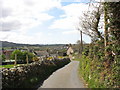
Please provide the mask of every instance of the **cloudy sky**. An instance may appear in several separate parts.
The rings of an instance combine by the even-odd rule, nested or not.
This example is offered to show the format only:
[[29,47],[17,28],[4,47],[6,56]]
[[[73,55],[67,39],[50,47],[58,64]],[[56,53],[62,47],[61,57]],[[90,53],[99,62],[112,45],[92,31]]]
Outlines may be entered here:
[[[82,13],[87,10],[88,10],[88,4],[87,4],[89,0],[88,1],[86,0],[0,0],[0,12],[1,10],[0,19],[0,40],[13,42],[18,43],[37,44],[59,44],[76,43],[76,41],[80,39],[80,36],[78,30],[76,30],[76,27],[78,27],[79,19],[80,16],[82,16]],[[83,38],[84,41],[88,43],[90,42],[90,38],[89,37],[84,35]]]

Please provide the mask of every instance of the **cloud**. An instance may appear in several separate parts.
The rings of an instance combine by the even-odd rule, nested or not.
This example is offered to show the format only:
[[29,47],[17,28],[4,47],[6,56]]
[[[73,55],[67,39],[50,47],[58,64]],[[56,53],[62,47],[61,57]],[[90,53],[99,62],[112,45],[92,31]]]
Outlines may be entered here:
[[[79,36],[79,32],[77,35],[77,30],[75,30],[75,28],[77,25],[79,21],[79,16],[83,14],[81,13],[86,10],[88,5],[80,3],[72,4],[70,4],[66,6],[61,6],[60,0],[0,0],[0,8],[2,8],[2,13],[0,17],[0,40],[7,41],[16,42],[14,43],[19,43],[40,44],[61,43],[72,43],[76,42]],[[59,19],[54,16],[49,15],[48,12],[51,8],[52,10],[54,8],[58,8],[64,11],[64,14],[60,15]],[[59,29],[59,31],[54,31],[54,29]],[[54,19],[53,23],[50,22]],[[49,28],[49,26],[46,25],[50,25],[50,26]],[[54,32],[55,34],[52,33]],[[50,30],[48,29],[50,28]],[[71,36],[72,34],[72,38]]]
[[71,35],[70,34],[74,35],[72,34],[76,34],[80,33],[76,30],[71,30],[73,31],[65,31],[61,33],[65,35],[67,34]]
[[10,15],[11,15],[11,9],[7,8],[4,8],[0,7],[2,8],[1,11],[0,18],[4,18]]
[[73,29],[74,28],[74,24],[73,21],[74,23],[73,17],[68,17],[70,18],[66,17],[68,18],[58,19],[60,20],[55,20],[51,26],[48,28],[53,29]]
[[[61,2],[83,2],[84,0],[61,0]],[[91,1],[89,0],[85,0],[87,2]]]
[[21,23],[18,21],[12,21],[10,22],[2,22],[0,26],[0,28],[3,30],[1,31],[6,31],[15,30],[21,27]]
[[35,37],[21,33],[18,34],[18,32],[14,32],[12,31],[10,32],[0,32],[0,39],[4,41],[9,41],[17,43],[19,43],[32,44],[37,43],[41,40],[39,40],[42,35],[42,32],[41,35],[39,31],[39,39],[38,36]]
[[96,0],[94,1],[101,2],[119,2],[120,0]]
[[[47,14],[46,11],[51,9],[52,8],[57,7],[61,7],[60,2],[53,0],[46,0],[48,1],[44,0],[2,0],[4,1],[0,1],[1,3],[2,13],[0,16],[0,22],[3,23],[2,28],[3,26],[2,31],[18,30],[16,29],[20,30],[19,29],[23,30],[24,29],[28,29],[36,26],[41,24],[45,21],[47,21],[53,19],[54,17]],[[26,27],[31,26],[28,28]]]
[[65,6],[61,7],[61,9],[66,13],[62,15],[61,14],[61,18],[54,21],[53,24],[48,28],[53,29],[75,29],[77,26],[79,21],[79,17],[82,16],[84,11],[88,10],[88,4],[80,3],[78,4],[77,2],[76,4],[72,4]]
[[65,40],[69,41],[69,40],[64,38],[63,40],[59,40],[58,37],[59,39],[61,35],[59,33],[59,36],[55,38],[56,37],[51,37],[55,34],[40,32],[38,32],[31,35],[26,35],[26,32],[25,34],[21,33],[18,34],[18,32],[10,31],[12,32],[0,32],[0,40],[5,41],[9,41],[17,43],[32,44],[51,44],[55,43],[53,44],[58,43],[58,44],[61,43],[65,43]]

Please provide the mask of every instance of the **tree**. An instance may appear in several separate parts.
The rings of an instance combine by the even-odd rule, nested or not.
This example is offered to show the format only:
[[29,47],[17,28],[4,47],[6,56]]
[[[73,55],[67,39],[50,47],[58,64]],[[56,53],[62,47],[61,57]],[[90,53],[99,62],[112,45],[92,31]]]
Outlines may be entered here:
[[16,50],[14,51],[13,51],[11,55],[11,59],[14,59],[15,61],[15,53],[17,56],[17,61],[19,61],[23,60],[23,54],[20,50]]
[[27,57],[30,63],[33,59],[34,55],[34,54],[27,51],[24,51],[23,54],[23,58],[24,62],[28,62],[26,61]]
[[105,5],[107,5],[108,13],[109,11],[108,16],[109,22],[108,27],[110,27],[109,32],[110,30],[110,34],[114,37],[112,39],[117,41],[114,43],[120,44],[120,1],[118,2],[110,2]]
[[[98,9],[97,12],[94,12],[94,11],[86,13],[84,18],[81,21],[82,24],[81,25],[83,29],[83,32],[88,35],[93,39],[94,38],[97,40],[93,41],[95,42],[90,44],[87,50],[87,53],[84,49],[84,54],[87,58],[89,57],[91,61],[91,63],[90,61],[92,68],[91,66],[90,72],[94,72],[99,70],[100,76],[96,77],[95,79],[99,78],[99,80],[98,81],[102,83],[99,83],[104,85],[101,85],[104,86],[107,88],[119,88],[120,86],[120,77],[119,72],[120,74],[120,67],[119,69],[120,63],[120,1],[118,2],[103,2],[102,5],[103,10],[101,14],[104,14],[104,18],[103,16],[104,22],[104,32],[102,35],[99,30],[99,25],[101,16]],[[103,66],[98,69],[95,67],[98,65]],[[92,74],[89,76],[91,76],[95,75],[91,73],[88,74]],[[97,86],[98,88],[99,86],[99,84]],[[94,66],[94,71],[93,69]],[[103,41],[104,39],[104,43]],[[92,13],[94,14],[91,14]],[[86,61],[85,62],[86,64]],[[88,64],[89,66],[89,63]],[[84,73],[85,75],[85,72]],[[101,78],[102,77],[104,78]]]
[[100,3],[99,6],[94,6],[94,10],[90,11],[84,12],[84,16],[82,17],[80,17],[80,22],[79,22],[81,29],[84,34],[89,35],[92,39],[96,38],[100,38],[102,41],[104,39],[101,32],[100,33],[99,28],[102,28],[98,26],[100,25],[99,24],[101,18],[102,12],[102,6]]
[[30,63],[33,59],[34,55],[34,54],[27,51],[21,52],[23,51],[18,50],[14,50],[16,51],[13,51],[11,55],[11,59],[15,59],[15,54],[17,57],[16,56],[17,60],[17,61],[21,61],[25,63],[26,61],[26,59],[27,57]]

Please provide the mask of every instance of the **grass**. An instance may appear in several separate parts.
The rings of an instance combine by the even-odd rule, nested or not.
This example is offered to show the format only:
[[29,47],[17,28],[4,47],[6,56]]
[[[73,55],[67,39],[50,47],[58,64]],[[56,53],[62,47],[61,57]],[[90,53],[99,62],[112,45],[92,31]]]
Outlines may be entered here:
[[[0,68],[4,68],[2,67],[7,68],[12,68],[16,65],[13,64],[11,65],[0,65]],[[22,64],[16,64],[19,65],[24,65]]]
[[2,65],[0,65],[0,68],[2,68]]
[[88,84],[85,79],[84,80],[83,74],[80,67],[81,60],[85,60],[81,57],[83,56],[78,55],[74,55],[75,58],[74,61],[79,61],[80,63],[79,62],[78,74],[79,78],[83,81],[85,88],[88,88]]
[[84,79],[81,74],[80,70],[82,69],[78,68],[78,75],[80,78],[81,81],[82,79],[84,86],[84,88],[88,88],[88,84]]
[[15,66],[13,65],[0,65],[0,68],[4,68],[2,67],[7,68],[13,68]]
[[80,61],[81,56],[79,55],[73,55],[74,58],[73,61]]

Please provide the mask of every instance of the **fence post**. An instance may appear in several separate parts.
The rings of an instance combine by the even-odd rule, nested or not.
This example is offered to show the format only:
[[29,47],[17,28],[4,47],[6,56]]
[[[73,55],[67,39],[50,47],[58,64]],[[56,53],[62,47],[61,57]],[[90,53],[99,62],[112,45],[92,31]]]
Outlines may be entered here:
[[17,63],[17,54],[15,54],[15,61],[14,65],[18,64]]
[[26,55],[26,61],[28,65],[28,55]]

